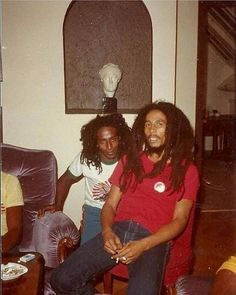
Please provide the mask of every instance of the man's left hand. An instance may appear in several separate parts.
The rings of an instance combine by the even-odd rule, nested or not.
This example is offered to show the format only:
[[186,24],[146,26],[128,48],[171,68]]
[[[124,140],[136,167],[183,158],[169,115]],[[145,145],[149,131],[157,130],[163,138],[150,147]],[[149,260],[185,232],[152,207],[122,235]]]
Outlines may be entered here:
[[119,261],[125,264],[128,264],[135,261],[140,255],[142,255],[145,250],[146,246],[144,241],[143,240],[139,240],[137,241],[131,241],[124,245],[121,250],[118,250],[116,255],[113,256],[114,259],[119,259]]

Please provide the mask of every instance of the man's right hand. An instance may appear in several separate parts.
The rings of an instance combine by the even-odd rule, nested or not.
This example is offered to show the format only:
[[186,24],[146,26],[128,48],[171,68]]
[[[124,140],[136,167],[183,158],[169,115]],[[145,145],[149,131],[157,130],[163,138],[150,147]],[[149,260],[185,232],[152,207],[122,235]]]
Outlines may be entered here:
[[58,180],[56,186],[56,194],[54,204],[47,205],[42,208],[38,211],[38,216],[39,218],[44,216],[45,212],[47,212],[48,211],[52,213],[58,211],[62,211],[63,209],[64,203],[66,199],[70,189],[71,185],[77,182],[83,178],[83,174],[77,177],[73,176],[69,170],[68,168],[64,173]]
[[37,215],[39,218],[44,216],[45,214],[45,212],[50,211],[52,213],[53,213],[57,211],[62,211],[54,204],[50,204],[52,205],[48,205],[44,207],[39,210]]
[[103,239],[104,243],[104,250],[108,252],[109,253],[113,254],[113,255],[117,253],[117,250],[120,250],[122,248],[122,244],[118,236],[111,230],[106,230],[102,232]]

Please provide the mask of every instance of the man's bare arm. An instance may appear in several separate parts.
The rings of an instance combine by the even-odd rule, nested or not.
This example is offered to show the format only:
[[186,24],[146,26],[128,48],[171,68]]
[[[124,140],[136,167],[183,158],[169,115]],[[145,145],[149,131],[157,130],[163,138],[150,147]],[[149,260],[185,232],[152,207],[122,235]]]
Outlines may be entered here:
[[112,254],[116,253],[117,249],[121,249],[122,245],[119,239],[112,230],[112,226],[114,222],[114,218],[116,214],[116,210],[120,200],[122,194],[120,190],[117,186],[112,185],[112,186],[107,199],[102,209],[101,216],[102,233],[104,242],[104,249],[108,252]]
[[189,217],[190,212],[194,201],[183,199],[177,203],[174,214],[173,219],[169,224],[163,226],[155,233],[149,236],[137,241],[133,241],[126,244],[119,252],[115,257],[116,258],[127,257],[124,263],[128,264],[136,260],[142,253],[152,248],[153,247],[165,242],[169,241],[173,239],[183,232],[187,224]]
[[154,234],[149,237],[145,238],[146,239],[147,245],[146,243],[147,249],[152,248],[152,247],[171,240],[178,236],[178,235],[182,233],[186,226],[188,221],[191,209],[192,209],[193,201],[185,199],[182,200],[176,203],[175,211],[174,213],[173,220],[168,224],[160,228],[157,233]]
[[23,206],[16,206],[12,207],[6,208],[6,219],[8,230],[8,232],[2,237],[2,241],[3,253],[5,253],[20,243],[22,237],[23,221]]
[[48,211],[54,212],[57,211],[63,211],[63,207],[66,199],[68,195],[70,189],[73,184],[78,182],[79,181],[83,178],[83,175],[82,175],[78,177],[73,177],[68,170],[58,179],[56,189],[56,194],[55,203],[53,204],[48,205],[40,209],[38,213],[38,217],[40,217],[44,216],[45,212]]

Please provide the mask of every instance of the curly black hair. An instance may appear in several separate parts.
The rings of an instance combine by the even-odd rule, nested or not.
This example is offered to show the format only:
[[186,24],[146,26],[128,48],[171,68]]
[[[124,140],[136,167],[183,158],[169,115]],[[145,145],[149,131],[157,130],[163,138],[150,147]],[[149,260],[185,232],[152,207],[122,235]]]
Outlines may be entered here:
[[[132,135],[135,141],[132,152],[127,155],[127,162],[122,176],[120,181],[122,190],[125,191],[131,183],[131,174],[133,173],[136,177],[136,182],[141,182],[145,178],[149,178],[154,177],[162,171],[166,165],[168,160],[171,160],[172,170],[170,180],[172,189],[178,191],[183,184],[186,171],[194,157],[194,135],[193,130],[189,121],[185,114],[181,110],[171,103],[160,101],[162,102],[152,103],[147,105],[141,109],[132,127]],[[166,138],[165,146],[162,158],[154,166],[153,170],[149,174],[145,174],[139,155],[142,150],[146,151],[145,145],[146,139],[144,132],[145,119],[148,113],[153,110],[158,110],[165,114],[167,119]]]
[[94,166],[98,169],[100,174],[102,172],[102,168],[100,155],[99,150],[97,146],[97,133],[100,128],[105,127],[112,127],[117,130],[117,134],[120,138],[118,152],[118,159],[128,151],[131,145],[131,128],[128,126],[123,117],[120,113],[116,113],[108,115],[102,116],[99,115],[81,128],[81,140],[83,146],[80,159],[82,163],[86,163],[90,168],[90,165]]

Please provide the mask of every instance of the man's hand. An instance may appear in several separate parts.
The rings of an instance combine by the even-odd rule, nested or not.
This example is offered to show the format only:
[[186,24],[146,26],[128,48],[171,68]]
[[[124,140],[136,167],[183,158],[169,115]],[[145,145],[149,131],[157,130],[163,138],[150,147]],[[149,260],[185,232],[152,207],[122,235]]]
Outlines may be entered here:
[[73,176],[69,170],[68,168],[63,175],[58,179],[56,186],[56,191],[55,204],[46,205],[45,207],[41,208],[38,212],[38,218],[43,217],[46,211],[51,211],[49,212],[53,213],[57,211],[63,211],[63,207],[71,186],[83,178],[83,174],[77,177]]
[[110,229],[110,230],[103,231],[102,234],[104,242],[104,248],[108,253],[115,254],[122,248],[122,244],[118,236]]
[[50,211],[52,213],[53,213],[57,211],[62,211],[54,204],[50,204],[52,205],[48,205],[44,207],[39,210],[37,216],[40,218],[44,216],[45,214],[45,212]]
[[125,264],[128,264],[135,261],[139,256],[143,254],[146,248],[146,244],[144,240],[140,240],[136,241],[131,241],[126,244],[119,250],[117,250],[117,254],[113,256],[114,259],[118,259],[121,262]]

